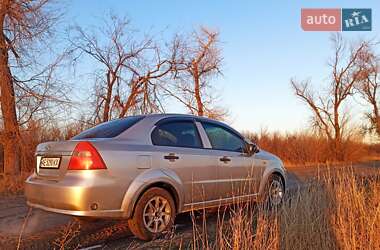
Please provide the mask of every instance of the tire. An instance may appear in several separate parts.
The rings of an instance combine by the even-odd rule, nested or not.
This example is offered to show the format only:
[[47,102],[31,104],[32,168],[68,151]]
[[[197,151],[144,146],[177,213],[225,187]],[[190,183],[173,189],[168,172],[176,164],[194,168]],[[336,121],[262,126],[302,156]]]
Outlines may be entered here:
[[276,175],[271,175],[268,179],[264,189],[263,202],[264,208],[270,210],[276,209],[280,207],[282,204],[284,200],[285,193],[285,189],[284,184],[280,176]]
[[169,192],[164,189],[155,187],[149,189],[145,192],[143,194],[137,202],[132,217],[128,221],[128,225],[131,232],[138,238],[146,241],[154,239],[158,237],[167,231],[170,230],[173,224],[176,214],[175,204],[173,198]]

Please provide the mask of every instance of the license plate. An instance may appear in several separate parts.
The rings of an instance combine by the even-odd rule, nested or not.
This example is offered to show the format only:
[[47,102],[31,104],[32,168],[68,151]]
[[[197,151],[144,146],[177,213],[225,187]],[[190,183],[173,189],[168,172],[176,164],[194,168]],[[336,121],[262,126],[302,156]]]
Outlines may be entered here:
[[38,167],[45,169],[58,169],[59,167],[60,162],[61,158],[57,157],[45,157],[40,160],[40,166]]

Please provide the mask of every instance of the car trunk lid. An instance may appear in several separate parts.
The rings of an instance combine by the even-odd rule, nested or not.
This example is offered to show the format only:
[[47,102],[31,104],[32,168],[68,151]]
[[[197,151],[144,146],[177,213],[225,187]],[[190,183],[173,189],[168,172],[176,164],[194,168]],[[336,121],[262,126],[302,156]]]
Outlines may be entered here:
[[37,146],[36,153],[36,172],[39,177],[49,179],[58,180],[66,174],[67,168],[69,164],[70,158],[78,142],[76,141],[60,141],[58,142],[50,142],[42,143]]

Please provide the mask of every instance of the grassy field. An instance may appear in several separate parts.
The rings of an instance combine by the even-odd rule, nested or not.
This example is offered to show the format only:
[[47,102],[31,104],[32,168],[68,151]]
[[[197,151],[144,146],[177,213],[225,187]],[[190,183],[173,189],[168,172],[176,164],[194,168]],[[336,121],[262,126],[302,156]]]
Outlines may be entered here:
[[[380,175],[365,178],[356,176],[351,170],[340,170],[332,174],[328,173],[307,184],[305,188],[299,189],[291,193],[283,206],[277,210],[271,212],[265,211],[253,204],[238,204],[226,209],[220,209],[217,216],[217,222],[210,229],[206,219],[201,222],[193,223],[192,239],[188,239],[187,244],[182,240],[180,245],[175,247],[197,249],[380,249]],[[169,246],[174,246],[172,241]]]
[[[59,229],[35,236],[27,236],[8,238],[5,246],[26,248],[75,249],[81,247],[99,245],[99,249],[273,249],[380,249],[380,172],[377,166],[373,166],[371,174],[364,174],[363,168],[353,168],[349,166],[342,166],[335,168],[326,168],[311,175],[304,175],[298,188],[292,188],[287,196],[286,202],[279,208],[270,212],[253,203],[241,203],[211,211],[200,211],[178,216],[177,222],[173,230],[163,237],[149,242],[142,242],[131,236],[126,225],[125,221],[103,222],[86,222],[73,219]],[[300,178],[304,170],[298,172]]]

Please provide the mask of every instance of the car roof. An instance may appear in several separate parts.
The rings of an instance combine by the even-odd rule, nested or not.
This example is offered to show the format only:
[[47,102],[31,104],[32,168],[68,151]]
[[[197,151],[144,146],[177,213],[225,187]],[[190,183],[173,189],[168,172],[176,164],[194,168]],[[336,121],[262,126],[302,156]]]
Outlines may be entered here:
[[163,118],[193,118],[197,120],[206,121],[223,124],[224,123],[219,122],[219,121],[208,118],[207,117],[199,116],[191,114],[170,113],[169,113],[156,113],[152,114],[147,114],[143,116],[148,117],[152,117],[161,118],[160,120]]

